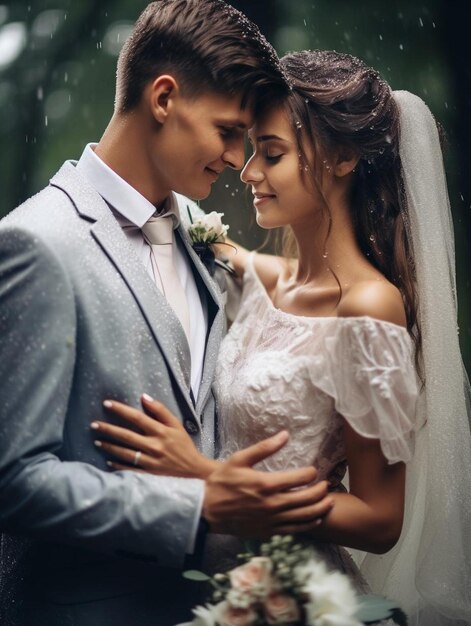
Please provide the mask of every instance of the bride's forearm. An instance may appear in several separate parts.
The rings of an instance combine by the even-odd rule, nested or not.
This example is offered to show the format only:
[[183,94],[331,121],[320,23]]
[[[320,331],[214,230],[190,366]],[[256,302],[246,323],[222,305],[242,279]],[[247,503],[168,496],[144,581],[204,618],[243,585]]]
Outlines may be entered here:
[[313,538],[323,541],[330,542],[352,548],[380,554],[386,552],[392,548],[399,538],[402,526],[403,513],[401,509],[395,511],[387,506],[372,505],[365,502],[353,494],[343,493],[334,493],[330,495],[334,501],[334,505],[332,509],[323,519],[322,523],[312,533]]

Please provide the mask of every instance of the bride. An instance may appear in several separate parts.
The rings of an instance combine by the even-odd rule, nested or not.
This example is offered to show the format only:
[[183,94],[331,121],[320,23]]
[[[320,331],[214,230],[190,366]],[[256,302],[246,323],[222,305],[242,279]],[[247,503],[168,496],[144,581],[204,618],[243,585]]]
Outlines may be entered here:
[[[410,617],[410,625],[443,626],[471,624],[470,570],[471,532],[470,482],[469,384],[462,364],[457,337],[453,235],[437,127],[426,105],[408,92],[393,92],[377,73],[350,55],[318,51],[288,54],[281,62],[293,89],[287,99],[266,109],[249,132],[253,152],[240,177],[251,187],[258,224],[264,229],[285,228],[286,236],[283,256],[250,253],[239,245],[231,262],[244,283],[240,308],[220,351],[215,386],[219,403],[220,460],[283,429],[289,432],[288,444],[258,467],[270,471],[315,465],[319,480],[328,480],[333,508],[302,538],[316,546],[331,565],[348,573],[359,589],[369,587],[398,601]],[[143,398],[144,410],[153,417],[138,414],[142,436],[100,421],[101,448],[112,455],[114,470],[131,469],[136,448],[141,452],[138,470],[211,479],[218,462],[202,457],[179,422],[159,403]],[[209,535],[208,549],[220,567],[228,550],[233,559],[238,547],[230,539]],[[136,412],[114,401],[112,410],[135,427]],[[365,551],[360,574],[344,547]],[[348,491],[342,482],[348,467]],[[303,531],[302,521],[291,532]]]

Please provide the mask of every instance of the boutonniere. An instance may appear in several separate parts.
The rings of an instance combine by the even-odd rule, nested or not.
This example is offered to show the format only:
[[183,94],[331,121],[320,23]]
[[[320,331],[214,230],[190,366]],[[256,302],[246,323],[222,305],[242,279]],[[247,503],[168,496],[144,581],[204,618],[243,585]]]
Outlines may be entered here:
[[193,218],[189,207],[187,207],[190,223],[188,230],[188,234],[192,242],[192,246],[194,250],[208,270],[211,276],[214,276],[216,265],[233,274],[234,270],[228,265],[216,257],[213,247],[214,244],[226,244],[225,240],[229,226],[222,223],[222,217],[224,213],[213,212]]

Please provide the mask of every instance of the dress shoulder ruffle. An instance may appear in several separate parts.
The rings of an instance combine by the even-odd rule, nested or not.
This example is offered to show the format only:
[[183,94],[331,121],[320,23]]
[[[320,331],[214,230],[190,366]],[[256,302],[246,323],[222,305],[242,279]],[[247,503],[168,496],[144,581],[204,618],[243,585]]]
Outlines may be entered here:
[[334,399],[336,411],[341,414],[355,431],[364,437],[380,439],[382,451],[389,463],[410,460],[413,453],[414,433],[418,426],[415,419],[418,394],[418,382],[413,360],[413,346],[411,338],[405,329],[394,324],[367,317],[339,318],[334,331],[324,337],[324,349],[312,358],[310,372],[313,383]]

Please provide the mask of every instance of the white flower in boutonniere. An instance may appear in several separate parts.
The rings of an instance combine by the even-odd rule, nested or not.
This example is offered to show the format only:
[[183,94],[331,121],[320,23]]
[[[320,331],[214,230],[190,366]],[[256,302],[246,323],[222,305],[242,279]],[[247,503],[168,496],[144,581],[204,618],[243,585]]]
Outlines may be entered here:
[[216,264],[229,271],[232,271],[230,267],[217,260],[213,248],[213,244],[224,244],[229,226],[222,222],[223,213],[219,213],[215,211],[193,218],[189,207],[187,207],[190,223],[188,230],[188,234],[192,242],[193,248],[207,268],[212,277],[214,274]]
[[188,232],[191,239],[194,244],[205,244],[224,243],[229,226],[222,223],[222,218],[225,213],[219,213],[214,211],[208,214],[199,216],[193,220],[190,210],[188,209],[189,215],[191,223]]

